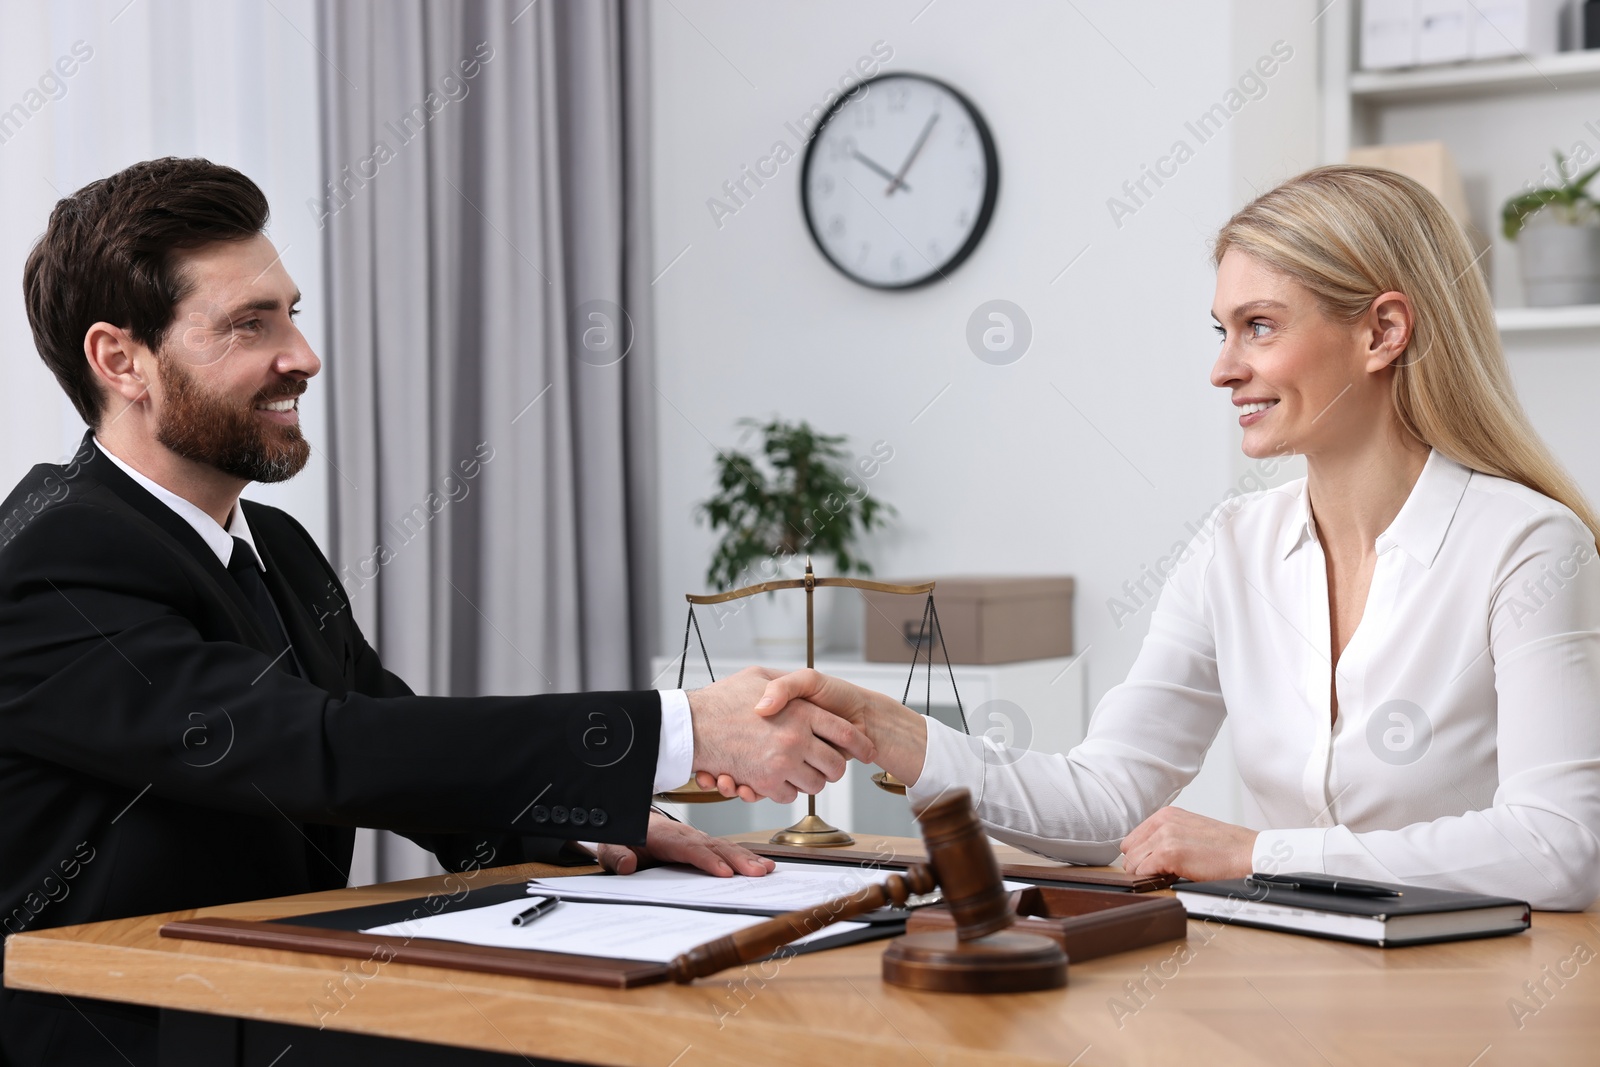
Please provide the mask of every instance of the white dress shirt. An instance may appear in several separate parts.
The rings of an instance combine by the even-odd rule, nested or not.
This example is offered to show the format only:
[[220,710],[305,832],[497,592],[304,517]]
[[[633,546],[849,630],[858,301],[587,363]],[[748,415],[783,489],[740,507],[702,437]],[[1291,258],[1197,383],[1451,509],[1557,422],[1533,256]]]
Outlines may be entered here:
[[[238,537],[249,546],[257,564],[264,572],[265,568],[242,508],[234,506],[226,526],[221,525],[196,505],[148,478],[108,451],[96,438],[94,442],[101,452],[133,480],[167,506],[195,530],[217,556],[223,567],[228,567],[234,547],[233,537]],[[660,792],[681,786],[692,773],[693,743],[692,722],[686,693],[682,690],[659,690],[661,706],[660,740],[653,792]]]
[[107,450],[96,438],[95,444],[99,451],[139,485],[154,496],[192,527],[218,558],[225,569],[229,564],[234,547],[233,537],[238,537],[249,546],[259,568],[264,572],[265,566],[256,547],[246,518],[241,508],[234,507],[226,526],[220,525],[208,514],[196,505],[150,479]]
[[1312,521],[1304,479],[1225,502],[1179,556],[1159,597],[1148,634],[1127,679],[1104,695],[1084,741],[1066,755],[1012,750],[930,721],[926,763],[910,798],[924,803],[949,786],[967,786],[993,836],[1048,856],[1065,843],[1114,843],[1171,800],[1196,774],[1225,717],[1243,783],[1256,872],[1306,871],[1504,895],[1547,909],[1582,909],[1600,895],[1600,572],[1594,537],[1570,509],[1520,484],[1472,471],[1434,450],[1397,517],[1375,541],[1377,559],[1361,621],[1337,662],[1338,719],[1330,718],[1331,646],[1326,560]]

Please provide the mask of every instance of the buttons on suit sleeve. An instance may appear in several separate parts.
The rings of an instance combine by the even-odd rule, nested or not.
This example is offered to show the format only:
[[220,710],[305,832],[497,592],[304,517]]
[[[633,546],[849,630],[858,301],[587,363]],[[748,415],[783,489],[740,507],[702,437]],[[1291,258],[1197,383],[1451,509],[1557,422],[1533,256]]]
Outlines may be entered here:
[[530,810],[531,819],[536,824],[572,825],[578,827],[587,825],[596,828],[604,827],[610,819],[605,809],[595,808],[570,807],[563,805],[550,805],[536,804]]

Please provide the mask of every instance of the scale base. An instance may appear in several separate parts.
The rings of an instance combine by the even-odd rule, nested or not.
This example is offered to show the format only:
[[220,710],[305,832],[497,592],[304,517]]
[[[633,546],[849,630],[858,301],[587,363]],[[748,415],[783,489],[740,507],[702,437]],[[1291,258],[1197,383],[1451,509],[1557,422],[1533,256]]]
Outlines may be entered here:
[[808,814],[791,827],[776,832],[769,840],[769,844],[808,847],[839,847],[855,844],[854,838],[846,832],[833,827],[815,814]]

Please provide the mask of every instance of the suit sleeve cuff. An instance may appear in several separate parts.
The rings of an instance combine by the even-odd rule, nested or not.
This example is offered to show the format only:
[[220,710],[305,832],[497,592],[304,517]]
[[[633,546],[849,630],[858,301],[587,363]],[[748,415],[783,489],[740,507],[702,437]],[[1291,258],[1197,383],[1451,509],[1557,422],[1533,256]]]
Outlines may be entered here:
[[1252,870],[1258,873],[1273,874],[1290,872],[1327,873],[1325,865],[1325,848],[1328,828],[1300,828],[1262,831],[1258,834],[1252,850]]
[[688,780],[693,770],[693,731],[688,699],[685,690],[661,690],[660,739],[653,791],[658,793],[677,788]]

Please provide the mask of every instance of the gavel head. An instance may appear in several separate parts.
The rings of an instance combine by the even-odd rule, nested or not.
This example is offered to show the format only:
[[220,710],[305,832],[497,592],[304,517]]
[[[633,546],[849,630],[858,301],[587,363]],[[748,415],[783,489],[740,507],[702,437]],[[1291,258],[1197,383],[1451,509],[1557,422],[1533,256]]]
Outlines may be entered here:
[[996,858],[973,808],[968,790],[963,789],[948,792],[916,812],[924,837],[929,863],[956,923],[957,938],[962,941],[975,940],[1010,926],[1015,917]]

